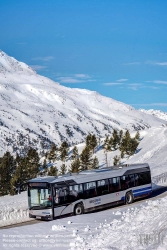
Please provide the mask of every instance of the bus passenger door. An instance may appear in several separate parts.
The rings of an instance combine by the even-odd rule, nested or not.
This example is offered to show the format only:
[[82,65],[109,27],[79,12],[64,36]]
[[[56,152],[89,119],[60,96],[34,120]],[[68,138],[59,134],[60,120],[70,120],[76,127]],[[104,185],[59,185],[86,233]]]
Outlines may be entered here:
[[54,197],[53,196],[54,208],[54,217],[57,217],[62,215],[65,214],[71,213],[71,206],[69,206],[69,192],[67,187],[62,187],[60,188],[55,188],[53,193]]

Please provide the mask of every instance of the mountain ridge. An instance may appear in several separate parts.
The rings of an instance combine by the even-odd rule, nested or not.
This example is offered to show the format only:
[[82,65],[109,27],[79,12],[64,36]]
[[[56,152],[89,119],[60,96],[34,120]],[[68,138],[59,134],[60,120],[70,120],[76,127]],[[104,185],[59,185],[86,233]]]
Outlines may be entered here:
[[107,134],[110,134],[114,128],[119,130],[124,129],[135,130],[135,131],[149,128],[153,126],[165,126],[165,121],[140,111],[136,110],[131,106],[115,100],[111,98],[105,97],[94,91],[84,89],[70,88],[62,86],[58,83],[53,81],[48,78],[39,75],[27,65],[16,60],[0,50],[0,67],[4,69],[0,73],[0,131],[1,135],[0,150],[0,155],[7,150],[14,152],[18,152],[23,144],[41,149],[48,149],[51,143],[60,144],[63,140],[67,140],[69,144],[73,145],[84,141],[87,134],[92,133],[99,137],[103,137]]
[[152,115],[159,118],[167,121],[167,113],[165,112],[163,112],[160,110],[148,109],[150,110],[140,109],[140,111],[145,113],[148,114]]

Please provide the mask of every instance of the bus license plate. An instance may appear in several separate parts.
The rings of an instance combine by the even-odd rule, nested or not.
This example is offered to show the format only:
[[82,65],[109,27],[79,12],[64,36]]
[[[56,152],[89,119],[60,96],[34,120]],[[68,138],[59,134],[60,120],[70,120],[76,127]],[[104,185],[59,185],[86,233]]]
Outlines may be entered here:
[[36,216],[36,219],[41,219],[41,216]]

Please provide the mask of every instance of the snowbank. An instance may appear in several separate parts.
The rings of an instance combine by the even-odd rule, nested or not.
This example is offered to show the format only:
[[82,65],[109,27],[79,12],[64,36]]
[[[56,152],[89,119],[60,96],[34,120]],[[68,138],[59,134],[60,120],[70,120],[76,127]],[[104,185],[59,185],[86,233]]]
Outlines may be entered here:
[[20,193],[22,194],[12,196],[8,195],[6,196],[0,197],[0,227],[12,224],[18,223],[29,220],[31,220],[33,219],[29,219],[28,210],[27,196],[27,192]]
[[121,250],[132,250],[136,249],[143,250],[147,249],[150,250],[156,249],[161,250],[167,250],[167,196],[157,200],[144,201],[142,203],[134,203],[131,205],[121,206],[103,211],[60,219],[49,222],[41,222],[37,224],[8,229],[1,230],[0,237],[0,249],[43,249],[48,250],[57,249],[61,250],[66,249],[77,250],[86,250],[90,249],[93,250],[97,249],[102,250],[108,249]]
[[158,200],[146,202],[147,205],[137,206],[133,206],[125,210],[121,211],[123,209],[118,209],[118,211],[113,213],[118,216],[118,219],[102,221],[95,229],[89,229],[89,235],[84,235],[83,232],[78,232],[78,234],[75,238],[73,242],[71,242],[71,250],[92,249],[90,250],[97,249],[156,249],[167,249],[167,197]]

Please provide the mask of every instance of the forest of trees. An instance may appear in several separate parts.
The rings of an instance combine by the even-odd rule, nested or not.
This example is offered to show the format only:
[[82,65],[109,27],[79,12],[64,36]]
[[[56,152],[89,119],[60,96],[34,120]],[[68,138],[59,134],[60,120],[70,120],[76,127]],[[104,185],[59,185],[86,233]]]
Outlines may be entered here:
[[122,130],[121,130],[118,132],[115,128],[111,136],[112,137],[106,136],[103,146],[105,152],[112,151],[119,149],[120,153],[120,157],[116,155],[113,160],[113,165],[118,165],[120,164],[120,160],[126,156],[130,156],[134,154],[139,144],[140,139],[140,135],[138,131],[137,132],[135,136],[136,137],[131,137],[129,132],[127,129],[124,134]]
[[[15,158],[10,152],[6,152],[0,159],[0,196],[11,194],[15,194],[17,187],[25,183],[30,179],[34,178],[38,176],[46,176],[50,175],[52,176],[63,175],[67,173],[66,161],[70,160],[71,163],[68,169],[69,173],[76,173],[80,171],[95,169],[99,168],[99,163],[98,159],[94,154],[97,149],[99,145],[99,141],[97,137],[93,134],[88,134],[85,141],[85,147],[79,155],[77,146],[74,146],[71,152],[69,152],[69,146],[67,142],[63,141],[59,147],[53,143],[50,149],[45,154],[44,159],[42,164],[40,164],[40,157],[36,149],[30,147],[24,156],[18,155],[17,154]],[[110,151],[119,150],[120,154],[119,157],[117,154],[113,159],[113,165],[119,165],[122,158],[132,156],[136,151],[139,143],[140,137],[139,131],[132,139],[128,130],[123,133],[123,131],[118,131],[114,129],[111,135],[107,135],[102,146],[106,155]],[[59,169],[55,166],[58,161],[62,163]]]

